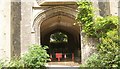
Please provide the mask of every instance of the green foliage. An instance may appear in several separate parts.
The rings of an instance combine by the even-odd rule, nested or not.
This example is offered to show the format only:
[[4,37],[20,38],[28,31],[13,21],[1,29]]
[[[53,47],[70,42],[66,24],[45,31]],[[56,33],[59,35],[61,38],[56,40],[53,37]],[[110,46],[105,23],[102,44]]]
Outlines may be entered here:
[[93,19],[94,13],[93,15],[94,9],[92,3],[93,2],[87,2],[86,0],[84,1],[81,2],[81,1],[77,3],[78,5],[78,13],[76,19],[78,22],[82,27],[82,32],[84,32],[87,36],[91,37],[95,37],[95,32],[94,34],[95,31],[93,27],[94,22],[93,24]]
[[77,20],[80,25],[82,25],[82,32],[83,32],[89,37],[95,37],[101,40],[100,41],[100,42],[98,46],[97,47],[97,54],[94,54],[90,57],[88,59],[84,65],[84,66],[93,67],[119,67],[120,65],[120,45],[119,43],[120,39],[118,39],[118,17],[116,16],[112,16],[100,17],[96,17],[96,19],[94,15],[93,14],[93,10],[94,12],[92,5],[92,4],[93,3],[89,2],[82,1],[78,2],[78,11]]
[[109,31],[106,33],[107,37],[111,39],[115,42],[118,43],[120,39],[118,37],[118,30],[116,29],[112,29],[114,30]]
[[115,41],[110,38],[115,38],[116,37],[111,36],[113,37],[111,37],[109,38],[110,37],[106,37],[101,39],[101,43],[97,46],[97,54],[91,56],[91,58],[90,56],[86,62],[85,66],[92,67],[119,67],[120,65],[120,44],[119,46],[118,42]]
[[20,68],[24,67],[23,61],[19,58],[20,59],[17,58],[12,59],[9,63],[7,63],[6,67],[15,67],[17,68],[22,67]]
[[77,3],[79,7],[78,8],[77,20],[83,24],[92,22],[93,20],[93,11],[92,2],[79,2]]
[[99,17],[95,16],[94,15],[94,11],[95,11],[93,6],[92,3],[93,2],[89,2],[85,0],[81,1],[80,1],[76,4],[78,4],[78,13],[76,17],[77,22],[78,20],[78,25],[79,23],[82,27],[82,32],[86,34],[86,36],[90,37],[94,37],[98,38],[102,37],[106,37],[106,33],[111,30],[118,28],[118,17],[114,16]]
[[0,60],[0,69],[1,69],[3,65],[1,64],[3,64]]
[[81,67],[101,67],[102,65],[102,64],[98,57],[100,56],[96,53],[95,53],[91,55],[85,62]]
[[31,45],[29,48],[28,52],[23,55],[23,57],[19,58],[13,58],[10,62],[8,61],[2,61],[1,59],[0,64],[0,68],[4,66],[7,67],[14,67],[24,69],[24,67],[30,68],[33,69],[35,68],[36,69],[37,67],[41,69],[45,69],[45,65],[49,59],[49,55],[48,55],[46,50],[44,50],[49,48],[46,46],[43,47],[39,45]]
[[41,67],[45,66],[46,63],[49,59],[49,55],[48,55],[46,50],[45,49],[49,48],[46,46],[43,47],[39,45],[34,45],[30,46],[30,47],[28,51],[28,53],[24,54],[24,56],[22,58],[23,62],[24,60],[25,67]]
[[5,60],[1,59],[0,60],[0,69],[5,66]]
[[120,66],[120,45],[119,47],[118,43],[114,42],[112,39],[108,38],[102,38],[102,43],[98,46],[99,56],[101,58],[98,58],[102,60],[101,61],[103,65],[103,66],[112,67],[116,67]]
[[96,33],[97,38],[106,37],[108,32],[114,30],[114,29],[118,29],[118,17],[116,16],[107,16],[105,17],[99,17],[95,18],[95,21],[93,22],[95,22],[93,26],[94,29]]
[[2,63],[0,61],[0,69],[2,68]]
[[98,49],[97,53],[91,55],[85,62],[82,66],[83,67],[119,67],[120,65],[120,45],[112,40],[112,39],[105,37],[107,38],[102,38],[102,43],[101,44],[97,46],[97,51]]
[[[50,38],[52,39],[51,42],[55,41],[53,42],[66,42],[67,40],[67,35],[66,35],[61,32],[57,32],[57,33],[52,34]],[[53,40],[53,41],[52,41],[52,40]]]

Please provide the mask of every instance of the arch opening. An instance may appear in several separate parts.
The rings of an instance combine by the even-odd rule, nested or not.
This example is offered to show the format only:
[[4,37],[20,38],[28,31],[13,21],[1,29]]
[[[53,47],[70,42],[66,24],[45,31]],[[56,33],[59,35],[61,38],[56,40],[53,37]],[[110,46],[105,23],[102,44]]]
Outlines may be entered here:
[[[80,48],[81,50],[80,41],[80,30],[78,26],[75,26],[73,25],[75,22],[76,21],[68,17],[60,15],[61,16],[55,16],[51,18],[48,19],[42,23],[40,27],[41,29],[40,28],[41,32],[40,34],[41,36],[41,43],[42,45],[46,45],[50,47],[49,48],[48,52],[51,56],[52,53],[52,58],[53,60],[51,61],[57,61],[57,59],[55,55],[57,54],[55,53],[62,53],[62,56],[61,61],[80,61],[81,57],[80,56]],[[52,42],[51,36],[52,37],[54,35],[57,34],[59,37],[61,33],[61,36],[62,34],[64,38],[60,37],[58,38],[60,39],[56,40],[58,42]],[[66,40],[66,42],[64,41],[61,40]],[[66,53],[66,58],[65,56]]]
[[[71,12],[71,9],[65,9],[66,11],[60,9],[62,9],[65,7],[61,7],[59,10],[59,8],[55,8],[49,11],[45,11],[47,12],[41,14],[41,16],[39,16],[36,18],[33,26],[34,26],[36,33],[36,42],[39,44],[43,45],[47,45],[49,48],[47,52],[50,54],[53,54],[54,52],[54,58],[57,60],[55,57],[56,57],[55,54],[56,53],[60,53],[65,54],[70,53],[71,55],[69,56],[68,54],[66,57],[67,61],[70,57],[71,59],[69,60],[74,61],[81,61],[81,44],[80,31],[80,27],[73,24],[76,22],[75,19],[74,13],[76,12]],[[53,42],[51,38],[52,35],[57,33],[58,33],[60,33],[58,34],[63,33],[65,36],[65,38],[60,40],[64,40],[62,42],[58,42],[54,43]],[[62,60],[64,60],[65,59],[63,55],[61,59]],[[59,50],[55,51],[53,50],[57,49]],[[74,57],[72,57],[73,55],[71,54],[74,54]],[[55,10],[57,11],[54,11]],[[55,48],[52,48],[53,47]],[[65,50],[66,49],[68,50]]]

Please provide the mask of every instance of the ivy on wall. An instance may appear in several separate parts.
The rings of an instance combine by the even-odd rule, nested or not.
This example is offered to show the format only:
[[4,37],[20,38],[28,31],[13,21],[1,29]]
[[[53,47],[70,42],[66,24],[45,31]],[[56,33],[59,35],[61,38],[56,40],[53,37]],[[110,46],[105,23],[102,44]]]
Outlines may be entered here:
[[120,39],[118,39],[118,17],[116,16],[104,16],[106,17],[99,16],[99,17],[94,15],[94,11],[95,11],[93,7],[92,2],[89,2],[85,0],[84,0],[82,1],[77,2],[78,6],[78,13],[76,17],[76,19],[78,22],[78,24],[82,26],[82,32],[85,33],[86,36],[89,37],[101,39],[100,44],[96,46],[97,48],[97,53],[92,55],[86,62],[85,66],[94,67],[119,67],[120,65],[120,43],[119,45]]
[[94,15],[93,12],[94,8],[92,6],[92,2],[79,2],[77,3],[78,5],[78,12],[76,20],[78,21],[78,22],[82,27],[82,32],[86,34],[87,36],[92,37],[96,37],[94,32],[96,31],[93,29],[93,24],[94,24],[93,19]]
[[116,16],[111,16],[101,17],[103,16],[99,17],[101,16],[98,17],[94,15],[95,8],[93,7],[92,2],[89,2],[85,0],[85,3],[84,1],[80,2],[82,1],[77,2],[78,6],[78,13],[76,17],[77,22],[78,20],[78,25],[79,23],[82,27],[82,32],[86,34],[88,37],[92,37],[99,38],[107,35],[106,34],[106,33],[111,30],[119,28],[118,27],[118,17]]

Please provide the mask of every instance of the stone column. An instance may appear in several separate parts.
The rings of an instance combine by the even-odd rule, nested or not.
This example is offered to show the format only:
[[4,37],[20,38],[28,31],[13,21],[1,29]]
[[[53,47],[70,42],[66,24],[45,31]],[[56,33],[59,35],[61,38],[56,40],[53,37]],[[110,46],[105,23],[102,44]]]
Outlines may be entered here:
[[21,31],[21,37],[20,35],[21,39],[21,54],[25,54],[23,53],[27,52],[29,44],[30,46],[31,44],[31,35],[32,31],[30,30],[32,30],[31,26],[32,20],[32,1],[27,1],[29,0],[24,1],[26,0],[21,0],[21,27],[20,27],[21,29],[20,33]]
[[96,38],[89,38],[87,37],[86,39],[85,34],[82,33],[81,36],[81,61],[83,64],[86,60],[87,59],[91,56],[91,53],[92,55],[95,51],[96,53],[96,48],[97,42],[98,42]]
[[21,46],[20,48],[21,42],[21,37],[20,39],[21,32],[20,34],[21,28],[21,4],[20,0],[17,2],[15,1],[17,0],[12,0],[11,5],[11,57],[19,57],[21,52]]

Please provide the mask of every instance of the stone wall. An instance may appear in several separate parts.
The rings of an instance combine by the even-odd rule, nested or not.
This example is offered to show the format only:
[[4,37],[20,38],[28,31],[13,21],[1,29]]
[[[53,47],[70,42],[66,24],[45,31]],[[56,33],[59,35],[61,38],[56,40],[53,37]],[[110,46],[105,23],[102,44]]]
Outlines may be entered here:
[[118,4],[119,3],[118,0],[110,0],[110,14],[113,15],[118,16],[118,7],[119,9]]
[[19,56],[26,51],[27,51],[28,46],[31,45],[31,32],[32,16],[32,3],[30,2],[20,2],[20,0],[18,1],[17,2],[12,0],[12,2],[9,0],[3,0],[5,1],[0,1],[0,58],[5,58],[5,57],[9,59],[12,57],[17,56]]
[[108,2],[98,2],[99,8],[100,16],[105,16],[110,15],[110,5],[109,7],[110,3]]
[[[36,32],[33,28],[32,30],[33,20],[37,18],[38,22],[39,20],[38,25],[40,21],[41,22],[42,19],[40,18],[44,18],[48,16],[48,14],[52,13],[56,11],[64,11],[73,15],[74,15],[74,12],[72,11],[74,8],[73,6],[67,6],[73,8],[72,10],[67,10],[67,9],[62,10],[58,10],[63,7],[62,6],[58,7],[54,6],[55,7],[53,8],[49,6],[45,8],[35,4],[38,4],[35,1],[37,0],[32,1],[26,0],[18,0],[20,2],[12,2],[17,0],[0,0],[0,58],[5,57],[7,57],[9,60],[11,56],[19,56],[27,51],[29,45],[30,45],[36,41],[35,39],[39,38],[40,40],[40,35],[35,36],[37,35],[34,34]],[[119,0],[116,0],[113,2],[110,0],[111,1],[110,3],[106,2],[100,2],[98,3],[99,0],[96,0],[98,1],[94,3],[95,8],[96,7],[98,7],[102,10],[95,13],[97,15],[101,14],[100,15],[102,16],[111,15],[118,15],[118,9],[119,11],[118,3],[114,2]],[[85,40],[85,38],[82,34],[81,38],[81,42],[82,62],[87,59],[94,50],[94,46],[93,45],[97,44],[96,43],[94,39],[88,38],[86,41],[88,42],[84,42]],[[49,13],[44,13],[42,12],[45,11],[49,11]],[[39,15],[41,13],[43,13],[44,17]],[[36,28],[40,30],[41,29],[36,26]],[[40,34],[40,31],[37,31],[38,34],[39,33]],[[39,17],[39,18],[36,17],[37,14]],[[54,8],[55,8],[59,8],[55,10]],[[32,31],[33,34],[31,34]],[[40,41],[41,40],[37,41],[40,42]],[[34,7],[33,5],[34,2]],[[50,7],[51,9],[48,8]]]
[[11,10],[11,5],[10,0],[0,0],[0,58],[3,58],[10,59],[10,54],[11,46],[10,48],[11,42],[11,29],[10,16],[11,12],[10,14]]

